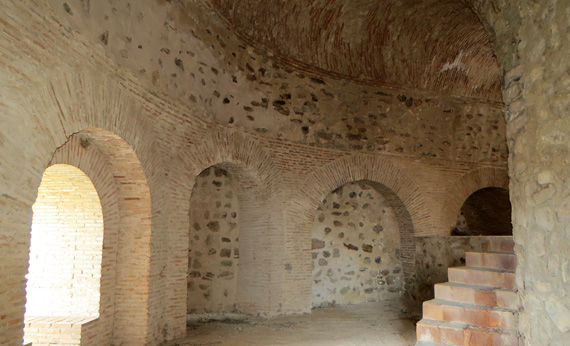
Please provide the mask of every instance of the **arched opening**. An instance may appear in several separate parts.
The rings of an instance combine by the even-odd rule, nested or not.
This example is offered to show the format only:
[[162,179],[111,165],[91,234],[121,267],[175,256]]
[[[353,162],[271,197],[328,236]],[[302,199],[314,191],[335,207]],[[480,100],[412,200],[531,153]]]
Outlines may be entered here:
[[[100,310],[100,296],[103,237],[104,229],[102,207],[96,190],[89,177],[78,168],[63,164],[57,164],[47,168],[43,175],[36,200],[33,206],[29,271],[27,277],[26,295],[27,299],[25,316],[26,322],[33,320],[35,316],[79,317],[98,317]],[[25,330],[25,339],[28,340],[28,331]]]
[[190,204],[190,216],[188,286],[188,298],[187,302],[189,314],[230,312],[236,310],[237,287],[239,256],[239,208],[238,193],[235,178],[226,170],[217,166],[213,166],[204,170],[197,177],[192,192]]
[[508,236],[512,236],[511,212],[512,208],[510,202],[508,190],[496,187],[488,187],[478,190],[469,196],[462,206],[458,216],[456,225],[452,228],[451,235],[457,235]]
[[408,214],[398,197],[386,187],[378,183],[367,181],[359,181],[346,184],[330,193],[318,208],[312,231],[313,285],[313,307],[319,307],[338,304],[352,304],[397,299],[402,292],[404,277],[401,258],[402,248],[402,230],[412,225]]
[[[26,308],[24,332],[27,342],[37,343],[64,344],[78,343],[103,345],[129,342],[144,343],[147,337],[148,298],[149,282],[151,219],[150,191],[138,157],[126,141],[114,134],[101,129],[89,128],[69,137],[67,141],[54,152],[38,191],[37,201],[34,205],[31,232],[30,272],[28,276],[28,302]],[[42,284],[43,293],[38,293],[37,277],[53,280]],[[97,237],[86,231],[96,227],[98,231]],[[98,206],[98,212],[92,211],[93,200]],[[59,286],[66,288],[57,292]],[[45,307],[56,307],[51,311]]]

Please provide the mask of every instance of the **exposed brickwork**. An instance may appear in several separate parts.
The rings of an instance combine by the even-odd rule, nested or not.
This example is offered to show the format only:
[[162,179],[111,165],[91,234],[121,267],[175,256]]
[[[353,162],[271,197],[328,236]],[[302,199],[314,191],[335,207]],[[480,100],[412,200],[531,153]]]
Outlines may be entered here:
[[446,187],[446,193],[447,197],[442,204],[442,222],[448,225],[447,231],[455,225],[458,217],[464,204],[470,196],[479,190],[490,187],[499,188],[508,190],[509,186],[509,180],[507,171],[503,168],[495,167],[481,167],[470,171],[457,178],[453,179]]
[[33,207],[32,236],[30,251],[30,265],[26,290],[26,316],[98,316],[103,237],[103,217],[101,205],[97,192],[88,177],[77,168],[67,165],[56,165],[47,169],[43,175],[36,202]]
[[[444,64],[451,63],[460,55],[459,51],[428,68],[442,80],[436,82],[425,78],[425,70],[410,72],[416,68],[422,69],[422,64],[408,64],[407,73],[398,74],[412,79],[414,87],[406,83],[397,85],[383,84],[373,87],[296,69],[239,40],[213,12],[206,9],[198,2],[183,3],[163,1],[147,4],[143,2],[130,3],[123,1],[113,5],[103,2],[91,3],[87,11],[80,0],[66,2],[75,12],[72,16],[61,6],[55,6],[52,10],[59,21],[80,32],[98,32],[85,38],[90,46],[100,47],[120,65],[127,68],[155,92],[168,95],[196,111],[204,119],[243,129],[249,133],[288,139],[296,142],[372,154],[384,153],[429,159],[433,158],[473,162],[505,162],[507,155],[504,132],[505,125],[498,90],[497,65],[489,66],[484,70],[491,77],[486,81],[475,81],[483,74],[481,69],[469,69],[470,79],[477,84],[493,84],[492,97],[470,98],[480,93],[487,93],[490,89],[479,86],[466,93],[461,91],[455,94],[469,97],[456,97],[436,91],[451,85],[443,80],[458,80],[452,84],[460,89],[466,88],[461,67],[441,72]],[[450,20],[460,20],[456,25],[478,24],[471,43],[475,46],[485,45],[485,32],[471,12],[459,4],[447,3],[436,7],[451,16]],[[466,52],[471,48],[465,47],[463,64],[480,63]],[[114,25],[110,17],[137,24],[130,26]],[[487,63],[496,64],[488,46],[484,50]],[[419,80],[435,83],[434,87],[417,86]],[[101,42],[100,35],[108,32],[108,40]],[[432,7],[427,6],[416,10],[422,13]],[[454,29],[448,35],[455,35],[459,32]],[[393,68],[384,72],[396,73]],[[420,61],[433,61],[425,57]],[[427,50],[434,53],[441,50]]]
[[[377,2],[358,1],[354,2],[312,0],[307,2],[290,1],[278,7],[264,1],[209,0],[209,2],[240,35],[260,49],[268,49],[297,66],[310,70],[320,69],[334,75],[372,82],[380,80],[400,85],[412,85],[453,94],[467,94],[500,99],[499,69],[491,47],[491,39],[475,15],[460,3],[449,1],[428,1],[405,4],[391,1]],[[390,53],[399,54],[397,58],[388,57]],[[423,30],[424,25],[430,26],[434,30]],[[395,22],[407,25],[389,25]],[[445,21],[437,20],[445,17]],[[479,70],[484,65],[484,71]]]
[[[196,178],[204,169],[217,165],[236,178],[240,208],[240,270],[238,277],[237,307],[245,312],[267,314],[309,312],[311,305],[311,230],[320,204],[327,194],[348,182],[368,180],[385,186],[384,196],[400,206],[394,210],[401,215],[401,257],[409,293],[422,282],[415,274],[415,236],[447,234],[466,198],[478,189],[491,186],[506,188],[506,147],[501,102],[440,94],[437,80],[424,80],[424,86],[367,85],[315,70],[305,71],[241,41],[210,10],[195,2],[93,2],[70,0],[65,3],[23,0],[3,2],[0,14],[2,22],[0,68],[0,253],[0,345],[22,344],[25,300],[24,291],[30,243],[30,214],[44,170],[52,163],[68,163],[85,171],[99,192],[98,172],[110,174],[118,196],[113,204],[109,194],[100,195],[105,223],[102,283],[112,272],[116,305],[102,290],[101,303],[116,309],[101,308],[101,336],[113,335],[115,344],[154,345],[184,334],[187,308],[187,284],[190,198]],[[566,195],[565,122],[567,69],[567,50],[561,37],[566,32],[564,1],[532,5],[526,2],[464,1],[472,5],[495,38],[497,56],[506,74],[503,78],[508,125],[514,232],[518,260],[517,284],[521,299],[521,328],[529,344],[561,344],[568,332],[569,310],[563,278],[570,275],[563,255],[569,247],[564,230],[568,222],[564,199]],[[62,146],[84,129],[104,129],[119,137],[103,135],[94,130],[86,131],[108,166],[93,174],[72,161],[85,149],[76,143],[68,154]],[[116,238],[108,237],[106,205],[114,206]],[[116,250],[116,267],[105,266],[107,248]],[[114,328],[102,317],[109,310],[114,314]],[[439,63],[452,62],[456,52]],[[535,23],[565,23],[552,26]]]
[[31,343],[26,345],[48,346],[55,345],[71,345],[96,346],[108,341],[100,338],[99,334],[101,330],[99,322],[96,318],[80,317],[60,317],[55,316],[51,317],[37,317],[26,319],[25,327],[26,333],[26,341]]

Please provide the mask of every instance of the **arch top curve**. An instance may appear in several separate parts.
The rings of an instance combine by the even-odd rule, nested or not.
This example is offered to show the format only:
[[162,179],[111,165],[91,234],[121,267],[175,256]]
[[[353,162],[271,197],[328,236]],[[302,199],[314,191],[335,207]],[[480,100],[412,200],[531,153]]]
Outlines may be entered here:
[[279,171],[268,151],[256,140],[247,134],[235,129],[215,128],[203,136],[193,145],[186,149],[184,155],[180,157],[188,172],[184,173],[194,179],[204,170],[213,166],[219,166],[240,177],[243,182],[250,182],[270,194],[278,193],[281,180]]
[[509,188],[509,180],[508,171],[506,168],[492,167],[484,167],[480,168],[474,169],[462,175],[452,184],[446,189],[448,193],[458,197],[456,199],[462,199],[462,203],[473,193],[483,188],[492,187],[502,188],[508,190]]
[[377,157],[366,155],[352,155],[340,158],[331,162],[312,173],[305,182],[301,190],[304,197],[311,206],[311,210],[315,208],[321,203],[323,198],[331,191],[350,182],[364,180],[382,184],[399,197],[407,208],[414,221],[414,215],[418,215],[424,204],[424,199],[420,194],[415,180],[408,175],[404,170],[388,160]]
[[509,190],[509,178],[507,169],[498,167],[481,167],[470,171],[457,178],[446,190],[446,202],[444,206],[445,214],[445,224],[450,226],[454,224],[464,202],[475,192],[484,188],[493,187]]

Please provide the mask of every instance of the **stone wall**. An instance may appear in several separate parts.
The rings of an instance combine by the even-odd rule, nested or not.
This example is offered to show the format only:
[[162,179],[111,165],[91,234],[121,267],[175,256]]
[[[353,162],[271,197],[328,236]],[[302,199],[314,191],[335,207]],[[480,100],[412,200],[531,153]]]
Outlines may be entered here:
[[313,229],[312,249],[313,283],[313,307],[317,307],[379,301],[398,297],[402,287],[402,267],[400,261],[400,235],[395,213],[382,195],[374,189],[374,183],[358,182],[344,185],[330,193],[318,209]]
[[458,191],[469,194],[496,181],[496,172],[506,170],[500,103],[390,86],[361,85],[298,70],[242,43],[209,12],[189,2],[183,12],[181,2],[145,2],[31,1],[5,2],[0,10],[2,22],[0,65],[9,67],[0,71],[0,221],[0,345],[12,345],[21,343],[30,237],[30,214],[44,170],[52,163],[68,163],[84,169],[100,193],[105,223],[115,228],[103,238],[102,311],[108,317],[100,327],[105,338],[100,344],[155,344],[184,335],[186,326],[191,200],[195,179],[206,167],[220,166],[238,181],[240,268],[237,278],[236,304],[239,310],[267,315],[310,311],[312,295],[311,238],[318,207],[329,192],[351,181],[368,180],[382,184],[394,195],[383,197],[401,202],[393,211],[407,220],[400,227],[403,277],[415,261],[414,236],[446,233],[457,214],[455,199]]
[[286,139],[294,142],[370,154],[390,154],[427,159],[441,159],[454,161],[504,163],[508,154],[505,142],[505,122],[502,116],[502,104],[492,99],[452,96],[440,93],[403,87],[373,86],[324,76],[299,70],[243,42],[220,19],[216,14],[196,2],[146,1],[91,2],[87,7],[82,0],[73,0],[53,7],[54,15],[68,30],[84,33],[89,45],[102,50],[120,66],[126,68],[153,91],[167,94],[189,107],[200,109],[199,113],[207,120],[211,120],[255,134]]
[[229,312],[235,310],[239,256],[239,206],[236,182],[231,177],[227,171],[217,167],[212,167],[203,171],[196,179],[190,203],[190,232],[188,282],[188,313],[194,313]]
[[495,36],[497,57],[504,72],[503,93],[506,106],[507,132],[509,151],[509,174],[511,178],[510,194],[513,210],[513,233],[518,264],[517,277],[521,308],[519,327],[528,345],[566,345],[570,337],[570,287],[567,282],[570,275],[570,267],[568,259],[570,219],[568,175],[569,146],[568,133],[570,126],[567,118],[570,91],[568,72],[570,64],[567,58],[570,48],[567,37],[570,26],[567,20],[568,5],[566,1],[555,0],[537,3],[530,1],[499,1],[496,6],[486,6],[485,2],[475,1],[475,9]]

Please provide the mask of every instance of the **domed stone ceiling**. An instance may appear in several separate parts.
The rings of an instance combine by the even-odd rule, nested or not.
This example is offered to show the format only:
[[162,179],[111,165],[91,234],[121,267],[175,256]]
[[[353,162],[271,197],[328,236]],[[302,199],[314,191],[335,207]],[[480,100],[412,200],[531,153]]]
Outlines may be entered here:
[[475,14],[464,2],[457,0],[291,0],[210,0],[211,5],[228,23],[242,39],[300,68],[342,78],[380,84],[409,87],[458,95],[496,100],[501,100],[499,69],[493,50],[490,37]]

